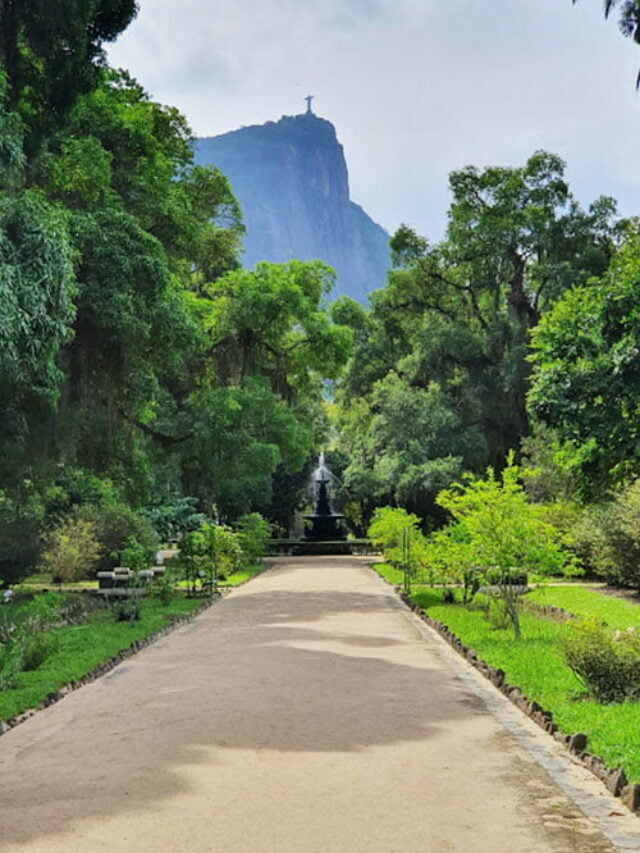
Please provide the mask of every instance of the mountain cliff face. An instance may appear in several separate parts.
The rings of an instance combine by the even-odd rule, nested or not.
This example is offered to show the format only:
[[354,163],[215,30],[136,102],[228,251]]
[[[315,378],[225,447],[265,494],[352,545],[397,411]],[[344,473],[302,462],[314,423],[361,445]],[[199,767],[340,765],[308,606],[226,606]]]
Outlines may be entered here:
[[261,260],[282,262],[295,258],[304,260],[321,259],[337,270],[338,280],[334,295],[346,294],[362,302],[368,292],[383,285],[389,264],[388,234],[368,216],[362,208],[350,200],[347,168],[342,147],[338,141],[334,125],[310,112],[303,115],[284,117],[279,121],[244,128],[216,137],[198,139],[195,144],[195,161],[200,164],[214,164],[227,176],[243,210],[247,230],[243,263],[249,267]]

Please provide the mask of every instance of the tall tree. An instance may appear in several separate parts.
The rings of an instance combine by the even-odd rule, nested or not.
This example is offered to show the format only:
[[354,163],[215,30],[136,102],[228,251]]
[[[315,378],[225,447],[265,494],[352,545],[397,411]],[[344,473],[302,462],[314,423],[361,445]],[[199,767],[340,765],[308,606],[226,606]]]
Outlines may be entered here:
[[[530,332],[546,309],[571,285],[605,270],[615,247],[614,202],[601,198],[586,212],[576,205],[564,177],[564,163],[555,155],[537,151],[522,168],[463,169],[450,175],[453,197],[445,242],[433,246],[404,226],[392,238],[395,265],[385,289],[374,294],[372,313],[356,337],[356,349],[341,391],[346,417],[344,436],[352,462],[345,472],[346,481],[354,478],[365,487],[388,488],[387,498],[422,514],[433,508],[433,498],[444,477],[456,475],[464,468],[479,472],[489,464],[500,470],[508,453],[529,430],[525,399],[531,369],[526,359]],[[405,411],[405,428],[399,431],[395,411]],[[364,471],[389,473],[367,480]],[[350,411],[356,412],[356,421],[350,424]],[[401,469],[402,478],[390,473]]]
[[573,465],[580,477],[582,489],[587,497],[602,496],[612,486],[628,477],[640,475],[640,431],[638,427],[638,414],[640,410],[640,377],[637,370],[640,335],[640,230],[637,224],[630,228],[625,243],[606,274],[601,278],[567,292],[543,319],[533,335],[533,380],[528,402],[534,416],[557,431],[558,435],[573,449]]
[[28,147],[31,151],[42,142],[43,136],[60,124],[74,103],[78,94],[91,90],[97,82],[98,69],[106,63],[102,44],[114,40],[131,22],[137,11],[137,0],[3,0],[0,4],[0,61],[6,72],[9,83],[9,107],[19,112],[28,127]]

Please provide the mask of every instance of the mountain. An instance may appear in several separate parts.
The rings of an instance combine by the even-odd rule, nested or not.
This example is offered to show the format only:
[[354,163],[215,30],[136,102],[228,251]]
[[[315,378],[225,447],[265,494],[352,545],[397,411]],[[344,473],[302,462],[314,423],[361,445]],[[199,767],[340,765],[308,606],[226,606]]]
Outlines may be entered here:
[[363,303],[369,291],[383,286],[390,261],[387,232],[372,220],[361,207],[350,200],[348,172],[343,150],[332,124],[309,111],[305,114],[281,117],[280,121],[242,128],[219,136],[197,139],[193,150],[197,164],[214,164],[227,176],[243,210],[246,228],[244,265],[250,267],[259,261],[283,262],[292,259],[322,259],[336,270],[338,277],[334,295],[346,294]]

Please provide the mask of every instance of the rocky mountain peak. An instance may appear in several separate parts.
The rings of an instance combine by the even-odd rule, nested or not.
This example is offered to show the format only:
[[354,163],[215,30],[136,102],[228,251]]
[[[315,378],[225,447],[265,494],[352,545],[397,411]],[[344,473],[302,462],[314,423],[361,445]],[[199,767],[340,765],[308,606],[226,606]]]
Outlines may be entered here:
[[344,293],[364,302],[368,292],[383,285],[389,262],[388,234],[350,199],[348,172],[344,152],[332,123],[309,111],[300,115],[283,116],[279,121],[241,128],[219,136],[199,139],[195,143],[195,162],[214,164],[226,174],[243,209],[247,231],[243,263],[249,267],[261,260],[280,262],[292,259],[323,259],[336,270],[338,277],[335,295]]

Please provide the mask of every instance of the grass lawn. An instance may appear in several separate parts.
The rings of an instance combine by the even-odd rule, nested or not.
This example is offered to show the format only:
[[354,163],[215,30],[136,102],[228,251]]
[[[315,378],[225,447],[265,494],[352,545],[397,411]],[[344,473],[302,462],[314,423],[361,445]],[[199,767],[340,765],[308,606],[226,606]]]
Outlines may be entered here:
[[267,567],[263,565],[252,565],[234,573],[228,577],[225,581],[220,582],[219,586],[222,588],[227,587],[234,587],[246,582],[257,575],[262,573]]
[[44,572],[38,572],[30,575],[23,579],[19,584],[13,588],[17,591],[24,588],[27,592],[36,589],[49,589],[57,591],[75,591],[81,589],[98,589],[98,581],[88,579],[72,583],[54,584],[51,579],[51,575]]
[[542,605],[550,604],[563,609],[579,617],[594,615],[601,619],[614,628],[640,627],[640,605],[630,601],[610,596],[589,588],[541,586],[530,593],[526,598]]
[[57,650],[36,671],[19,673],[19,687],[0,692],[0,719],[8,719],[40,703],[47,694],[58,689],[65,684],[81,677],[134,642],[158,630],[177,617],[184,615],[201,605],[205,599],[200,598],[190,599],[177,594],[169,606],[162,606],[157,599],[150,596],[144,599],[140,619],[136,622],[116,622],[109,608],[98,612],[86,624],[55,629],[58,645]]
[[[446,625],[468,646],[489,664],[504,670],[508,682],[521,688],[528,698],[536,700],[544,708],[551,711],[560,730],[567,734],[583,732],[589,737],[588,751],[602,758],[609,767],[622,765],[631,781],[640,783],[640,703],[634,702],[612,705],[601,705],[593,700],[585,698],[582,686],[564,662],[558,648],[558,640],[567,629],[567,625],[547,620],[525,612],[522,616],[523,639],[515,641],[511,630],[494,629],[481,611],[469,610],[458,604],[443,604],[442,590],[416,587],[412,597],[430,616]],[[595,613],[613,628],[640,627],[640,606],[587,589],[576,587],[543,587],[531,593],[532,600],[562,608],[579,616]],[[375,570],[392,582],[397,582],[392,570],[376,565]]]
[[403,572],[387,563],[381,563],[376,563],[371,565],[377,573],[391,584],[398,586],[402,585],[403,581]]

